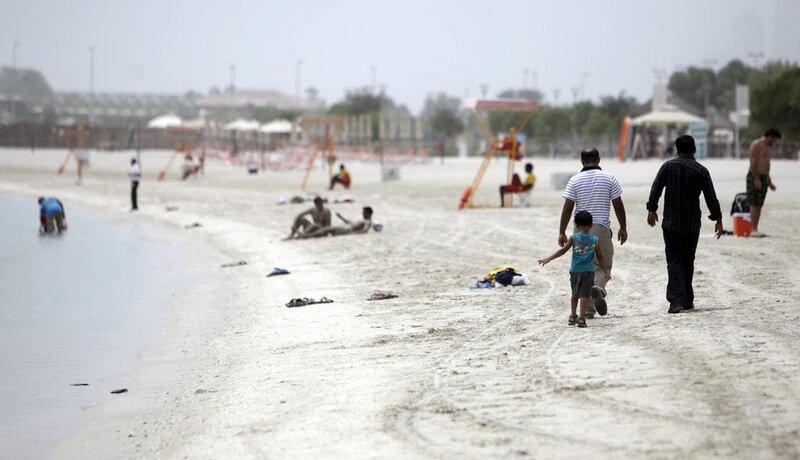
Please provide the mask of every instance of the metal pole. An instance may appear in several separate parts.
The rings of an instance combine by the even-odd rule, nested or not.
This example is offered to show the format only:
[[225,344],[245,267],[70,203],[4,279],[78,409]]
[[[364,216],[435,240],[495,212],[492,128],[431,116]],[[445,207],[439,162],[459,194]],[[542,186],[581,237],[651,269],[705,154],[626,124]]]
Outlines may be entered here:
[[297,106],[299,111],[300,105],[301,78],[302,59],[298,59],[296,62],[295,86],[295,102]]
[[12,46],[12,68],[16,69],[17,67],[17,50],[19,43],[15,41]]

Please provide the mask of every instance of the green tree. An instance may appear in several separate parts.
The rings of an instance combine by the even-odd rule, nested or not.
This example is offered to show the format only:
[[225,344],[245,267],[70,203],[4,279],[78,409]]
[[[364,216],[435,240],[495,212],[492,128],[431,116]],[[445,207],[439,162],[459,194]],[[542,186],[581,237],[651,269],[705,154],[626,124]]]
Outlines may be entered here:
[[464,124],[455,111],[445,108],[443,108],[436,111],[430,118],[430,125],[433,132],[448,139],[450,139],[464,131]]
[[718,108],[724,115],[735,109],[735,89],[736,85],[748,83],[753,69],[750,68],[740,60],[736,59],[731,61],[717,73],[716,86],[717,96],[716,100]]
[[673,73],[670,78],[668,87],[671,92],[690,104],[700,109],[705,108],[707,101],[710,106],[717,106],[716,75],[713,69],[693,67],[689,67],[687,70]]
[[800,138],[800,67],[794,64],[777,62],[769,64],[755,76],[750,98],[751,106],[752,128],[759,131],[751,135],[760,135],[760,131],[770,127],[774,127],[780,129],[786,137]]

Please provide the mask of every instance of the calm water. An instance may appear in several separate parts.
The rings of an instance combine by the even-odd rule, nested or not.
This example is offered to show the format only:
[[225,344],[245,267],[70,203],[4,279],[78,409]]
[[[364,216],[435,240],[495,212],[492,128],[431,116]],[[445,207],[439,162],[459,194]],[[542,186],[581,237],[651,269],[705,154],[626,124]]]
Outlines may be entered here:
[[[7,458],[41,458],[64,435],[90,413],[95,405],[111,398],[128,397],[132,395],[109,395],[112,389],[129,387],[127,379],[137,352],[154,345],[162,334],[167,302],[176,289],[195,281],[179,269],[194,257],[187,246],[146,237],[135,224],[114,223],[95,213],[65,203],[69,231],[64,236],[38,236],[38,204],[32,199],[0,195],[0,456]],[[90,383],[89,387],[72,387],[71,383]]]

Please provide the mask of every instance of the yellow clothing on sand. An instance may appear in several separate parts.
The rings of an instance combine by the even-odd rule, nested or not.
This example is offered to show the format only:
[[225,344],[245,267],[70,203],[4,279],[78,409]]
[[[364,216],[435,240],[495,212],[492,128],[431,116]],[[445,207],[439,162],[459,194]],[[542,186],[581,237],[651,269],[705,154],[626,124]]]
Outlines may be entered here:
[[523,184],[526,188],[532,188],[535,184],[537,179],[535,174],[533,173],[529,173],[526,177],[526,178]]
[[349,171],[345,170],[347,169],[343,169],[339,171],[339,176],[342,181],[349,181],[350,177]]

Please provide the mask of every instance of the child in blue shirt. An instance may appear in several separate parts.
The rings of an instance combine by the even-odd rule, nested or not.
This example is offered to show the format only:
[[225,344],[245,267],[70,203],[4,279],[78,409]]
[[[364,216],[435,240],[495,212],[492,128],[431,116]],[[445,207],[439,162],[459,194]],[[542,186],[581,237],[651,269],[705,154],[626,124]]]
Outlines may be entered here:
[[[547,258],[538,260],[539,264],[543,266],[572,249],[572,259],[570,267],[570,276],[572,293],[571,300],[571,312],[568,322],[570,326],[586,327],[586,321],[585,317],[588,301],[594,281],[594,258],[596,257],[607,279],[611,279],[610,271],[606,267],[601,253],[595,250],[598,242],[598,237],[589,233],[592,226],[592,215],[586,211],[579,211],[574,217],[575,232],[568,240],[566,245]],[[576,314],[579,301],[580,303],[580,317]]]

